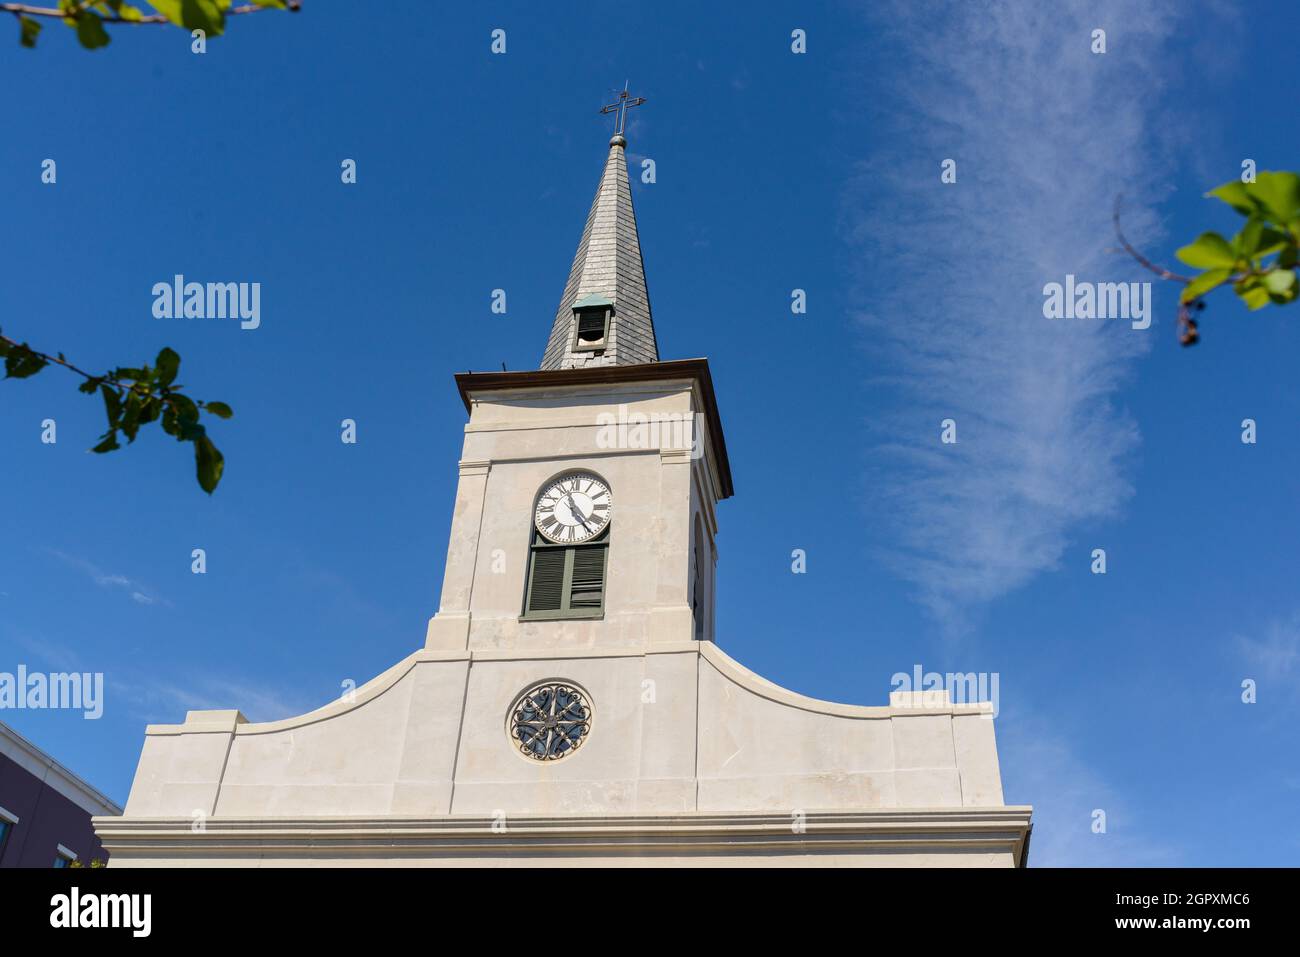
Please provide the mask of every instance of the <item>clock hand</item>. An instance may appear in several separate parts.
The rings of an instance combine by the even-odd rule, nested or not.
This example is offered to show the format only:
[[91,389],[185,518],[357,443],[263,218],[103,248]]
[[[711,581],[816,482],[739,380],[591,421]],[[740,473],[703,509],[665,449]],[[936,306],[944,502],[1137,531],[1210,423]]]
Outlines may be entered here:
[[569,494],[566,499],[572,513],[576,515],[579,521],[585,528],[589,529],[586,519],[581,511],[576,505]]

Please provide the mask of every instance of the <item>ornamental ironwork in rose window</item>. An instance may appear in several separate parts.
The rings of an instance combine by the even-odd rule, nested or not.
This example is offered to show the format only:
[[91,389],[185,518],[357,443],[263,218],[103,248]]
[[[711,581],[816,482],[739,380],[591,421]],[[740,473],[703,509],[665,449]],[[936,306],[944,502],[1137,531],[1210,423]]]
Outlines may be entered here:
[[573,686],[559,682],[548,682],[532,689],[522,696],[513,711],[511,733],[523,754],[540,761],[554,760],[567,756],[580,747],[590,730],[591,711],[583,693]]

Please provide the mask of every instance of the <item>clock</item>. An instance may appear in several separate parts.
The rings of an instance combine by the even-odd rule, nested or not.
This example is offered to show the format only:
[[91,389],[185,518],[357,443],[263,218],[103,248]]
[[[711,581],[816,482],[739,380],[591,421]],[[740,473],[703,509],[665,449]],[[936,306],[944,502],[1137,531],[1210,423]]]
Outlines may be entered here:
[[612,502],[610,488],[600,479],[590,472],[573,472],[560,477],[543,490],[539,496],[535,510],[535,525],[539,533],[548,541],[558,544],[573,544],[590,540],[606,528],[610,521]]

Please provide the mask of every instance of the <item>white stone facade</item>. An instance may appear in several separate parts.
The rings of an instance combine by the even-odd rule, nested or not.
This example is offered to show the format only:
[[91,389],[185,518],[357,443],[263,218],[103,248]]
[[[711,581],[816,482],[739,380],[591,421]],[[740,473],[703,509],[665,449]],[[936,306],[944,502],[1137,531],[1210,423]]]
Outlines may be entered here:
[[[713,590],[718,504],[731,482],[701,363],[655,364],[658,374],[640,381],[627,372],[607,382],[569,381],[564,371],[466,377],[461,386],[470,407],[439,612],[429,623],[424,647],[344,699],[304,716],[263,724],[248,724],[237,711],[190,712],[182,725],[150,726],[124,817],[96,821],[113,866],[140,864],[496,865],[525,864],[1018,865],[1026,850],[1031,809],[1004,806],[990,705],[952,705],[946,698],[895,696],[889,706],[863,707],[816,701],[783,689],[746,670],[714,644]],[[531,621],[522,618],[532,514],[539,488],[574,467],[598,473],[614,493],[604,609],[591,620]],[[553,762],[526,757],[509,734],[512,706],[523,691],[549,678],[580,689],[590,707],[590,730],[574,752]],[[696,423],[697,449],[668,428],[647,448],[648,432],[626,434],[612,445],[600,422],[626,421],[630,412]],[[704,614],[704,641],[693,640],[696,614]]]

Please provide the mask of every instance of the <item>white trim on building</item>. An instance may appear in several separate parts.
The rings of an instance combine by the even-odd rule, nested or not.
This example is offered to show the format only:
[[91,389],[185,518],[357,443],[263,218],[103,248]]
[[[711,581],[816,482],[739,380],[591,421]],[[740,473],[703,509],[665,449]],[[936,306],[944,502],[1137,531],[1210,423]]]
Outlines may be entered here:
[[[122,808],[98,790],[79,777],[6,724],[0,722],[0,754],[9,758],[31,774],[93,816],[120,816],[123,812]],[[12,818],[11,823],[16,822],[17,818]]]

